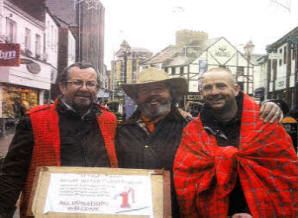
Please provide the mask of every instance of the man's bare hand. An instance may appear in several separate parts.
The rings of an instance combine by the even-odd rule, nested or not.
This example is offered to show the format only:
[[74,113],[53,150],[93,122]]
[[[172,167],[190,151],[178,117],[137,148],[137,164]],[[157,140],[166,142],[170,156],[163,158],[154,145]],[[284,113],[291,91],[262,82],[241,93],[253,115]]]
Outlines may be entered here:
[[260,117],[265,123],[268,122],[272,123],[276,121],[278,121],[280,124],[282,121],[284,116],[282,111],[280,107],[276,104],[272,102],[266,102],[262,104],[260,111]]
[[183,117],[185,118],[190,117],[191,119],[192,115],[191,114],[185,111],[180,108],[178,108],[178,110]]
[[246,213],[237,213],[233,215],[232,218],[252,218],[252,216],[250,214]]

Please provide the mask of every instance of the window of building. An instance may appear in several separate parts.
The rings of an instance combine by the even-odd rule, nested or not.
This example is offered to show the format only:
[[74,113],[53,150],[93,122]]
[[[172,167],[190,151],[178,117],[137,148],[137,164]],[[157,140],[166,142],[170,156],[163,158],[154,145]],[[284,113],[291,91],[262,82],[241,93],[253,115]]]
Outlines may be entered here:
[[172,75],[175,75],[176,73],[176,68],[174,67],[172,67]]
[[15,21],[9,18],[6,18],[6,29],[7,37],[7,41],[10,42],[16,43],[17,39],[16,40],[17,32],[17,25]]
[[137,69],[137,63],[135,59],[133,59],[132,62],[132,70],[134,73]]
[[25,28],[25,49],[30,50],[31,48],[31,30],[27,28]]
[[272,75],[271,68],[272,62],[269,58],[268,61],[268,66],[267,64],[269,74],[268,75],[268,81],[273,81],[271,80],[272,76],[271,73]]
[[54,31],[54,27],[55,26],[51,25],[51,47],[53,50],[55,45],[55,41],[54,36],[55,38]]
[[292,51],[292,60],[295,60],[296,55],[296,51],[298,50],[294,49]]
[[[272,71],[273,69],[272,81],[275,81],[277,76],[277,60],[274,59],[273,62]],[[281,64],[281,62],[283,61],[279,60],[280,66]]]
[[240,76],[244,75],[244,67],[242,66],[237,66],[236,71],[237,69],[237,75]]
[[184,73],[184,67],[182,67],[184,66],[180,67],[180,75],[181,77]]
[[279,66],[283,65],[282,64],[282,59],[279,59]]
[[120,69],[121,67],[120,71],[123,72],[124,72],[124,61],[119,62],[121,63],[121,66]]
[[37,58],[39,58],[41,55],[41,36],[38,34],[36,34],[35,49],[35,53]]
[[287,48],[285,45],[284,50],[283,60],[284,62],[282,63],[286,64],[287,56]]

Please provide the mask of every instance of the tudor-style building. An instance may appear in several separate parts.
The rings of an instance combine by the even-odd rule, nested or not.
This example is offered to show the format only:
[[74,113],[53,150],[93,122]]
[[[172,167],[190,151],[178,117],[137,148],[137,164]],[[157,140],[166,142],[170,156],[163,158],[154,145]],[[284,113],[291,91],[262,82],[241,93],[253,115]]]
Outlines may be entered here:
[[282,99],[288,104],[289,108],[295,105],[298,107],[298,90],[297,86],[298,80],[297,73],[298,75],[298,26],[284,36],[268,46],[266,48],[268,56],[267,65],[267,78],[268,76],[267,85],[267,92],[268,98],[275,99]]
[[188,91],[187,100],[199,100],[198,88],[200,85],[200,78],[204,72],[211,68],[218,67],[224,67],[230,69],[235,76],[236,80],[244,91],[252,95],[254,90],[253,80],[254,68],[255,67],[252,62],[248,61],[247,57],[242,53],[224,37],[220,37],[218,38],[202,40],[199,44],[180,47],[176,46],[169,46],[149,59],[142,63],[142,69],[151,66],[164,69],[172,77],[184,76],[188,82]]

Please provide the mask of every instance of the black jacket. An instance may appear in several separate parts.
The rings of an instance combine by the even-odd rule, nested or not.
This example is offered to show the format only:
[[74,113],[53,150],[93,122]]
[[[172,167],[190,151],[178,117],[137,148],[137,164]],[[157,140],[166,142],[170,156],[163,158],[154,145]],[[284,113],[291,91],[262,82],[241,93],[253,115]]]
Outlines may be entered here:
[[[140,111],[138,110],[132,115],[133,116],[118,128],[116,139],[116,150],[119,163],[119,167],[126,168],[151,169],[162,169],[172,171],[173,163],[177,149],[180,143],[182,131],[188,122],[189,121],[182,117],[176,107],[163,119],[156,124],[154,132],[150,134],[146,129],[145,125],[140,118]],[[172,183],[172,217],[178,217],[178,206],[175,197],[174,188]]]
[[[61,164],[63,166],[75,166],[98,167],[108,167],[110,166],[103,139],[96,118],[96,114],[101,113],[100,108],[94,104],[90,112],[82,118],[80,115],[68,109],[60,100],[57,107],[59,119]],[[2,168],[0,172],[0,218],[5,217],[11,217],[15,209],[15,204],[24,186],[31,160],[32,152],[34,144],[34,137],[33,135],[31,121],[28,115],[25,115],[21,120],[17,127],[15,135],[10,145],[9,150],[4,160]]]

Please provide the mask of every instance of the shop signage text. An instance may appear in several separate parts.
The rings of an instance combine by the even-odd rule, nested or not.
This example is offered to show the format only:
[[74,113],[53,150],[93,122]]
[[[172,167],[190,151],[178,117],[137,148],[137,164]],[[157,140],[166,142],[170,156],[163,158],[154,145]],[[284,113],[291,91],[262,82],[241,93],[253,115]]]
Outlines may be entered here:
[[20,64],[20,44],[0,43],[0,66],[19,66]]
[[201,96],[197,94],[198,95],[187,95],[187,100],[190,101],[198,101],[202,100]]
[[219,57],[230,57],[231,56],[229,52],[226,47],[220,47],[219,46],[218,51],[215,52],[215,55]]

